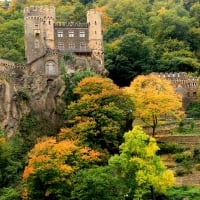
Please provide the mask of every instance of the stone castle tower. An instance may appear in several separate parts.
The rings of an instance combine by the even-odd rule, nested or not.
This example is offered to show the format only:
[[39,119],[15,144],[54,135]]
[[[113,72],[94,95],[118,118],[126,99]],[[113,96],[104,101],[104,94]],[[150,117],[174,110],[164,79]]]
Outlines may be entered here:
[[50,49],[55,49],[54,38],[54,34],[55,12],[55,7],[50,6],[46,6],[36,7],[31,6],[24,9],[24,14],[25,36],[25,56],[27,60],[27,64],[32,62],[36,59],[42,56],[46,53],[48,47]]
[[94,57],[95,57],[102,62],[103,62],[103,55],[104,51],[103,48],[103,38],[102,27],[101,14],[100,12],[93,9],[87,12],[87,22],[89,26],[89,42],[88,46],[92,49],[93,49],[93,53]]

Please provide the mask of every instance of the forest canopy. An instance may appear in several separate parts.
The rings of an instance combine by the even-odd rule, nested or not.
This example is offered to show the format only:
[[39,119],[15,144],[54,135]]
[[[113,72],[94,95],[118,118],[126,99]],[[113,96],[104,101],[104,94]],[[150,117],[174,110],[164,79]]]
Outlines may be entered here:
[[101,0],[97,1],[85,0],[61,0],[57,1],[45,0],[38,1],[28,0],[13,0],[10,2],[7,0],[0,2],[0,39],[0,57],[18,62],[24,62],[23,15],[23,8],[32,5],[52,5],[56,6],[56,13],[57,21],[78,21],[82,22],[86,20],[86,11],[92,8],[102,11],[105,51],[105,65],[109,72],[109,76],[114,82],[120,86],[127,86],[134,77],[141,74],[146,74],[152,72],[177,72],[181,71],[190,72],[195,72],[199,73],[200,63],[199,65],[200,53],[200,4],[199,0],[195,0],[191,1],[187,0],[144,0],[140,1],[134,0],[126,0],[122,1],[112,0]]

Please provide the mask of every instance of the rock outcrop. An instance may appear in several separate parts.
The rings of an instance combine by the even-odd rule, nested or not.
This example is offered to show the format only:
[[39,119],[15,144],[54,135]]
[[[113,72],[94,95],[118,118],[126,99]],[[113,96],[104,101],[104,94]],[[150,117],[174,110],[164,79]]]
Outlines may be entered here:
[[[58,69],[58,73],[54,75],[45,74],[45,57],[34,63],[25,65],[20,65],[6,60],[0,59],[0,127],[4,129],[6,133],[8,138],[18,131],[21,119],[25,116],[29,114],[30,112],[34,112],[38,121],[45,118],[51,123],[55,123],[58,119],[57,117],[62,113],[65,108],[62,96],[65,90],[65,84],[62,78],[62,74]],[[73,55],[73,57],[64,62],[65,72],[69,74],[69,78],[74,73],[79,71],[90,70],[100,75],[105,76],[109,73],[107,71],[104,67],[94,60],[86,57],[80,57]],[[60,70],[61,66],[58,66]]]

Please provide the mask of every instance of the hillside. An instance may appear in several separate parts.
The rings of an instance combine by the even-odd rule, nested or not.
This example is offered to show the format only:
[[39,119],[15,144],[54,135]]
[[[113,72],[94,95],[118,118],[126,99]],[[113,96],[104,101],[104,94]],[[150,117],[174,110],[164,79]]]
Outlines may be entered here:
[[1,21],[0,35],[1,39],[0,44],[0,58],[8,58],[18,62],[23,62],[24,58],[23,29],[23,24],[22,15],[24,7],[30,5],[43,5],[48,4],[57,6],[57,21],[85,21],[86,11],[92,7],[102,11],[104,23],[105,57],[105,64],[110,73],[110,78],[114,80],[120,86],[128,85],[131,80],[137,75],[143,73],[148,73],[153,71],[162,72],[178,72],[182,71],[198,73],[200,65],[199,63],[200,55],[199,45],[200,41],[199,15],[200,6],[198,0],[188,1],[187,0],[181,1],[172,0],[168,1],[164,0],[147,1],[145,0],[141,1],[127,0],[122,2],[115,0],[105,1],[107,0],[95,1],[55,1],[34,1],[28,0],[24,1],[14,0],[9,4],[5,1],[1,3],[0,14],[0,23]]
[[[190,78],[194,75],[199,78],[200,60],[200,0],[194,0],[97,0],[11,0],[2,0],[0,4],[0,137],[0,200],[119,200],[139,199],[144,200],[181,200],[185,199],[200,200],[200,194],[200,153],[199,146],[200,140],[198,120],[192,120],[200,117],[198,91],[195,91],[197,101],[190,105],[184,114],[182,107],[182,99],[175,91],[170,82],[152,72],[169,72],[178,86],[186,79],[177,80],[172,72],[188,72]],[[103,41],[93,40],[95,48],[87,48],[87,52],[63,53],[57,48],[45,48],[51,46],[54,36],[49,30],[54,30],[54,24],[43,15],[44,8],[54,21],[63,24],[85,23],[87,19],[87,10],[94,8],[102,13],[103,24]],[[29,29],[33,24],[34,19],[41,19],[40,24],[36,22],[37,30]],[[28,7],[32,5],[36,6],[51,5],[56,7],[56,13],[49,13],[55,7]],[[42,38],[38,46],[33,49],[34,37],[39,41],[38,37]],[[91,23],[86,24],[87,29],[100,21],[91,19]],[[26,6],[26,14],[28,21],[24,24],[23,13]],[[30,15],[37,11],[41,16]],[[97,52],[96,46],[99,46],[101,51]],[[104,61],[95,58],[95,54]],[[195,87],[199,85],[195,78]],[[85,29],[83,40],[88,30]],[[102,29],[97,29],[100,33],[102,36]],[[46,40],[46,29],[49,34]],[[66,28],[67,38],[69,35]],[[194,86],[191,81],[190,87]]]

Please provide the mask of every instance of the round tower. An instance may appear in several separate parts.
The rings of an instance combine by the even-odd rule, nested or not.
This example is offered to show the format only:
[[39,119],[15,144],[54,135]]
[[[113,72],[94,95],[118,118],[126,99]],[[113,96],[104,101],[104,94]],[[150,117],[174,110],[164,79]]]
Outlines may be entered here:
[[26,7],[24,10],[24,14],[25,36],[25,55],[28,63],[30,63],[45,54],[47,48],[54,49],[54,33],[55,11],[55,7],[49,6],[29,6],[31,7]]
[[103,40],[102,27],[101,12],[100,12],[96,10],[92,9],[87,12],[87,20],[89,32],[89,42],[88,47],[92,49],[92,56],[99,60],[102,65],[104,60],[103,57]]

